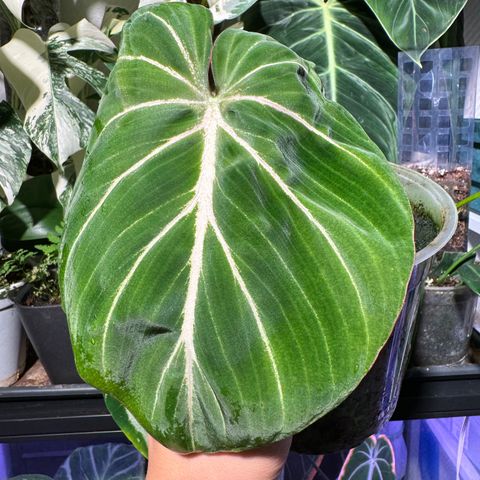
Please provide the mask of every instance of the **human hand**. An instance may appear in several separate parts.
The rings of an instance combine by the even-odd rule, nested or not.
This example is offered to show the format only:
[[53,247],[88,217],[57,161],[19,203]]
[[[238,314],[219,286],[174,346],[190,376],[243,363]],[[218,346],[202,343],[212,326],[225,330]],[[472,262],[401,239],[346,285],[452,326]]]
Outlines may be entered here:
[[149,462],[146,480],[276,480],[280,474],[287,457],[291,442],[291,437],[276,443],[241,452],[230,452],[209,454],[205,453],[183,454],[169,450],[149,436]]

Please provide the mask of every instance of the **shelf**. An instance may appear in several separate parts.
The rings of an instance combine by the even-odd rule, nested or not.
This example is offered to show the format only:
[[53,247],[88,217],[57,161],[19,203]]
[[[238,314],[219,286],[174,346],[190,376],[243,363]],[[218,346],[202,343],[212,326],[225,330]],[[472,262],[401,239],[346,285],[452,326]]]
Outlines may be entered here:
[[[41,439],[66,438],[87,436],[97,439],[104,437],[108,438],[120,432],[107,410],[100,392],[86,384],[41,387],[0,388],[0,443]],[[409,370],[403,383],[397,408],[393,420],[480,415],[480,365],[466,365],[457,367],[414,368]]]

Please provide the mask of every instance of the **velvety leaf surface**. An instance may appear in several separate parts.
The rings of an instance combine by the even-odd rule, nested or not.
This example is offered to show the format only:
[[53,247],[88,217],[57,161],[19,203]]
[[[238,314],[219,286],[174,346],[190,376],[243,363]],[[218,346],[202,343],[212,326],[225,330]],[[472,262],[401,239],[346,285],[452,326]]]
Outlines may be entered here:
[[373,435],[366,440],[359,446],[349,452],[344,464],[338,480],[396,480],[394,453],[393,448],[389,440],[386,436],[382,435],[377,436]]
[[375,14],[387,33],[395,44],[402,50],[407,52],[414,60],[419,61],[422,53],[446,31],[464,7],[468,0],[365,0]]
[[223,21],[233,19],[240,16],[258,0],[207,0],[214,19],[214,23],[219,23]]
[[144,457],[148,457],[148,452],[147,433],[144,429],[127,409],[111,395],[104,395],[105,403],[115,422],[122,430],[126,436],[132,443],[135,447]]
[[319,80],[311,66],[286,47],[262,35],[229,28],[211,46],[212,14],[202,6],[187,4],[164,4],[138,10],[125,27],[119,57],[99,110],[86,161],[70,202],[61,263],[61,283],[77,364],[84,379],[120,400],[148,432],[170,448],[187,451],[241,449],[285,438],[333,408],[359,383],[388,337],[400,309],[413,260],[412,219],[409,204],[388,163],[350,115],[321,95]]
[[144,480],[145,476],[145,461],[137,451],[130,445],[108,443],[110,444],[96,445],[77,448],[65,461],[54,476],[54,480]]
[[31,145],[28,136],[23,128],[21,121],[6,101],[0,102],[0,210],[12,203],[20,188],[24,179],[31,154]]
[[[395,64],[379,45],[376,37],[381,35],[381,28],[375,18],[365,7],[363,0],[267,0],[261,2],[261,12],[268,26],[268,33],[282,43],[288,46],[304,58],[314,62],[316,70],[323,82],[326,95],[331,99],[340,103],[358,120],[372,140],[379,146],[390,161],[395,161],[397,140],[396,125],[397,79],[397,68]],[[384,45],[389,43],[388,38]]]

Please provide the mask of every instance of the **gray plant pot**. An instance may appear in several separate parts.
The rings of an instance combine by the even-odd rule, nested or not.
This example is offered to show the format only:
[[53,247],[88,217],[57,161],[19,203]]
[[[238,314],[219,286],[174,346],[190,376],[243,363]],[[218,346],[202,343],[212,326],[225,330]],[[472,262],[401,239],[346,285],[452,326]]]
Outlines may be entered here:
[[401,383],[407,367],[418,308],[426,275],[429,269],[432,257],[448,242],[455,232],[457,223],[457,210],[451,198],[440,186],[417,172],[397,166],[397,173],[410,201],[413,205],[420,206],[430,215],[440,230],[436,237],[424,248],[416,253],[415,264],[408,287],[404,305],[397,319],[393,332],[379,354],[373,366],[357,387],[339,406],[298,434],[293,437],[292,448],[298,452],[314,454],[334,452],[354,447],[371,435],[378,432],[391,417],[397,405]]
[[0,294],[0,387],[7,387],[15,383],[23,372],[25,367],[26,355],[26,337],[16,310],[13,301],[6,297],[6,292],[2,291]]
[[453,287],[440,287],[426,286],[423,299],[420,305],[417,320],[417,328],[413,351],[413,363],[418,366],[451,365],[463,362],[468,356],[469,343],[473,328],[475,310],[478,296],[465,285],[460,285]]

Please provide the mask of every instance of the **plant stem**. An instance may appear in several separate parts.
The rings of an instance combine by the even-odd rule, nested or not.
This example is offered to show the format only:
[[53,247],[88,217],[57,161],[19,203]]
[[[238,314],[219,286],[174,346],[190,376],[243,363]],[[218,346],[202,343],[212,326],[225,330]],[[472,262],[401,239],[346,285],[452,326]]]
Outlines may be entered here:
[[480,198],[480,191],[476,193],[475,193],[456,203],[457,210],[463,206],[468,203],[477,199]]
[[441,275],[436,279],[436,283],[440,284],[452,273],[464,263],[475,255],[478,250],[480,250],[480,243],[479,243],[469,251],[463,255],[456,261]]

